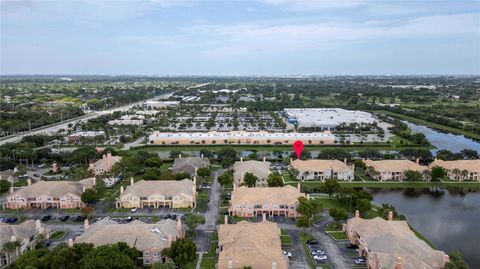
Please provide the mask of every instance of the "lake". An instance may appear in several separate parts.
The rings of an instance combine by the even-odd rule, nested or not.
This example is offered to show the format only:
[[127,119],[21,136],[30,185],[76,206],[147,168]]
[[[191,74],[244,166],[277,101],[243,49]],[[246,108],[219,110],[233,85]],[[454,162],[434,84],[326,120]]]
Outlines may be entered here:
[[374,203],[378,204],[387,203],[392,204],[396,209],[398,213],[407,216],[408,223],[434,244],[437,248],[446,252],[450,252],[456,250],[460,251],[471,268],[480,268],[480,253],[478,248],[480,240],[480,192],[460,193],[455,193],[455,191],[442,190],[432,191],[427,189],[423,190],[376,190],[374,193]]
[[405,121],[404,121],[413,132],[418,132],[423,133],[431,144],[438,149],[431,151],[434,153],[439,150],[445,149],[454,152],[458,152],[464,149],[470,149],[475,150],[480,153],[480,142],[475,141],[462,135],[441,132],[428,127],[422,125],[418,125]]

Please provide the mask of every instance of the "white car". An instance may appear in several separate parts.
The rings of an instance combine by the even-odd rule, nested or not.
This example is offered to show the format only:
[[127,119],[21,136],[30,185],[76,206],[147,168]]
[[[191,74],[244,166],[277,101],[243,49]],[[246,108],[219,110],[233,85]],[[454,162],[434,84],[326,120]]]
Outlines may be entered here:
[[320,250],[312,250],[311,253],[313,255],[323,255],[326,253],[324,251]]
[[288,258],[292,258],[292,253],[291,252],[283,251],[284,255],[288,257]]
[[132,213],[133,213],[137,212],[138,208],[134,207],[136,208],[133,208],[129,211]]
[[313,258],[315,261],[326,261],[328,259],[326,255],[314,255]]

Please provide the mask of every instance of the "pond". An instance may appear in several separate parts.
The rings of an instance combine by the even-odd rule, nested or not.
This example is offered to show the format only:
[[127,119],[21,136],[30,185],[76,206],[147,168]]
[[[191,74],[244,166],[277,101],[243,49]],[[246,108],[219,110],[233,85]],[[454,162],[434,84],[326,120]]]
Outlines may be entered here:
[[480,239],[480,231],[479,227],[480,219],[480,192],[475,192],[465,193],[461,191],[450,191],[441,189],[433,190],[418,190],[408,189],[395,191],[387,190],[378,190],[374,192],[374,203],[379,205],[383,203],[392,204],[396,209],[398,213],[406,216],[409,224],[434,244],[437,248],[446,252],[450,252],[456,250],[460,251],[471,268],[480,268],[480,257],[478,247]]
[[423,133],[433,146],[434,146],[438,149],[431,151],[434,153],[439,150],[445,149],[454,152],[458,152],[464,149],[470,149],[475,150],[480,153],[480,142],[475,141],[462,135],[441,132],[428,127],[422,125],[418,125],[408,122],[404,121],[413,132],[418,132]]

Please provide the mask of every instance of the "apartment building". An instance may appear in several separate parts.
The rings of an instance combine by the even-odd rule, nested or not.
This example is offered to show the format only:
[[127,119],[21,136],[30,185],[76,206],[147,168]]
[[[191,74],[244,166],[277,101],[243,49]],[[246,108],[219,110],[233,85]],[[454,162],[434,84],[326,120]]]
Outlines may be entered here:
[[150,144],[161,144],[165,145],[176,144],[184,145],[199,144],[257,144],[274,145],[291,144],[297,140],[302,140],[306,144],[318,145],[321,144],[334,144],[336,140],[334,135],[327,131],[323,132],[305,133],[286,133],[259,131],[255,132],[240,131],[220,132],[215,131],[205,132],[198,132],[178,133],[154,131],[149,137]]
[[265,216],[262,222],[252,222],[242,221],[236,224],[228,224],[228,217],[225,215],[225,224],[219,225],[218,232],[218,262],[216,268],[221,269],[240,269],[249,266],[252,268],[264,268],[287,269],[289,266],[289,260],[283,253],[281,246],[281,238],[280,240],[281,231],[277,223],[266,221]]
[[387,220],[379,217],[372,219],[361,219],[357,210],[354,218],[349,219],[343,227],[351,243],[358,246],[359,256],[367,256],[367,266],[371,269],[396,268],[407,269],[416,269],[420,268],[431,269],[440,269],[444,267],[449,258],[445,252],[433,249],[424,241],[418,238],[412,230],[406,221],[401,221],[393,220],[393,215],[391,211]]
[[75,182],[69,181],[40,181],[34,184],[32,184],[30,179],[27,180],[27,186],[16,188],[11,187],[10,192],[7,196],[3,205],[4,208],[14,209],[27,208],[39,208],[43,209],[50,208],[59,208],[63,209],[72,208],[82,208],[86,205],[81,200],[81,195],[86,189],[91,188],[95,185],[95,178],[93,178]]
[[198,157],[183,157],[179,154],[179,158],[176,158],[173,165],[171,169],[172,173],[176,174],[183,173],[187,173],[193,176],[197,175],[197,173],[198,169],[207,167],[211,164],[208,158]]
[[196,180],[183,179],[178,181],[174,180],[170,181],[151,181],[141,180],[135,183],[132,177],[131,180],[130,185],[124,190],[123,186],[121,186],[119,199],[117,197],[116,206],[118,208],[137,208],[150,207],[157,208],[161,207],[180,208],[192,208],[196,206],[196,200],[197,196],[196,187]]
[[296,179],[301,181],[310,180],[325,181],[323,180],[330,179],[345,180],[350,181],[354,179],[354,165],[348,165],[345,158],[344,162],[337,160],[319,160],[315,159],[305,160],[298,160],[291,161],[291,168],[297,170],[298,174],[296,175]]
[[480,160],[458,160],[446,161],[435,159],[429,166],[430,169],[436,166],[443,167],[447,172],[449,178],[453,180],[457,180],[462,181],[466,180],[475,181],[480,181]]
[[121,161],[122,157],[118,156],[112,156],[110,152],[108,153],[103,155],[102,158],[93,163],[92,162],[89,166],[89,170],[94,172],[95,175],[100,175],[107,172],[110,172],[112,168],[117,162]]
[[298,184],[297,188],[292,186],[276,187],[261,187],[249,188],[245,186],[237,187],[234,184],[234,189],[231,195],[230,207],[228,211],[231,216],[250,217],[260,216],[263,214],[268,214],[268,216],[282,216],[295,218],[300,215],[296,211],[299,197],[309,197],[300,191],[300,185]]
[[[36,241],[39,236],[43,236],[45,238],[49,239],[49,233],[47,229],[41,224],[40,220],[28,220],[22,223],[11,225],[0,222],[0,268],[3,268],[13,263],[16,259],[20,255],[27,251],[32,249],[35,247]],[[20,242],[20,246],[12,252],[11,250],[5,249],[5,245],[9,242],[16,242],[16,241]]]
[[240,161],[235,162],[233,167],[234,171],[233,175],[234,183],[237,187],[241,186],[244,182],[244,178],[246,173],[251,173],[257,177],[256,187],[267,187],[268,185],[267,179],[271,172],[270,167],[271,163],[266,161],[265,162],[265,158],[261,161],[251,160],[247,161],[243,161],[243,156]]
[[124,242],[130,246],[139,250],[142,254],[140,258],[144,265],[150,265],[154,263],[163,263],[169,259],[162,255],[162,251],[170,246],[172,242],[185,237],[185,230],[181,220],[164,219],[155,223],[145,223],[138,220],[125,224],[120,224],[108,218],[106,218],[90,225],[87,218],[84,223],[84,233],[73,240],[70,239],[68,243],[70,247],[75,243],[91,243],[95,246],[99,246],[109,244],[114,244],[120,242]]
[[405,172],[409,170],[417,171],[422,174],[423,180],[430,180],[430,177],[428,173],[429,169],[427,166],[420,165],[418,158],[415,162],[408,160],[381,160],[377,161],[369,160],[364,160],[364,162],[367,167],[365,174],[369,176],[376,180],[382,181],[389,180],[403,181],[405,178]]

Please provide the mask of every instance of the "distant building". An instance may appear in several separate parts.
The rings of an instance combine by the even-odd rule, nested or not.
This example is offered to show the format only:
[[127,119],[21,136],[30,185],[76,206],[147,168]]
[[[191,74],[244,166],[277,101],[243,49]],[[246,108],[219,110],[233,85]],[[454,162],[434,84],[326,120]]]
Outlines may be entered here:
[[329,132],[301,133],[275,133],[263,131],[252,132],[242,131],[219,132],[215,131],[205,132],[198,132],[178,133],[154,131],[149,137],[150,144],[174,145],[178,144],[182,145],[203,144],[247,144],[270,145],[276,145],[291,144],[297,140],[301,140],[307,145],[334,144],[336,140],[335,136]]
[[88,179],[80,181],[40,181],[34,184],[28,179],[28,186],[20,187],[15,193],[13,187],[10,188],[10,192],[6,198],[3,207],[11,209],[30,208],[39,208],[43,209],[50,208],[59,208],[63,209],[72,208],[82,208],[86,205],[81,200],[81,194],[87,189],[95,185],[95,179],[92,180]]
[[277,187],[261,187],[249,188],[245,186],[237,187],[234,184],[234,189],[231,195],[230,207],[228,211],[231,216],[250,217],[260,216],[265,213],[269,216],[275,216],[296,217],[299,215],[296,210],[299,197],[306,197],[305,194],[300,192],[300,185],[296,188],[291,186]]
[[430,180],[430,177],[428,173],[429,168],[426,166],[420,165],[417,158],[417,162],[413,162],[409,160],[378,160],[380,161],[365,160],[364,162],[367,167],[365,174],[369,176],[376,180],[382,181],[386,180],[390,180],[403,181],[405,178],[405,172],[409,170],[417,171],[422,174],[423,180]]
[[[35,249],[34,248],[38,237],[41,236],[48,239],[49,237],[49,233],[47,229],[41,225],[40,220],[28,220],[22,223],[13,225],[2,223],[0,221],[0,268],[4,268],[12,263],[22,254],[29,250]],[[4,249],[5,244],[9,242],[14,242],[16,241],[20,242],[19,248],[13,253]]]
[[244,182],[244,177],[246,173],[251,173],[257,177],[258,179],[256,183],[256,187],[267,187],[268,185],[267,179],[270,173],[271,173],[270,168],[271,163],[264,160],[262,161],[251,160],[247,161],[243,161],[243,157],[240,161],[235,162],[233,167],[234,171],[233,177],[234,181],[233,183],[237,186],[241,186]]
[[136,208],[150,207],[157,208],[161,207],[180,208],[192,208],[196,206],[196,200],[197,196],[195,180],[184,179],[179,181],[175,180],[155,180],[149,181],[141,180],[135,183],[132,178],[129,186],[128,186],[124,192],[123,186],[121,186],[119,199],[117,197],[116,206],[118,208]]
[[281,231],[277,223],[266,221],[264,216],[264,220],[260,222],[253,222],[241,221],[236,224],[228,224],[226,219],[225,224],[220,224],[218,230],[218,262],[216,268],[221,269],[241,269],[247,266],[254,268],[263,268],[286,269],[289,267],[289,260],[283,253],[281,245]]
[[16,171],[12,169],[7,169],[9,170],[1,171],[0,172],[0,180],[5,180],[11,183],[12,184],[19,180],[17,174],[16,176]]
[[448,176],[450,179],[455,180],[464,181],[462,180],[480,181],[480,160],[459,160],[445,161],[438,159],[434,159],[436,160],[429,165],[430,169],[436,166],[440,166],[447,170]]
[[89,170],[94,172],[95,175],[100,175],[106,172],[110,172],[112,168],[117,162],[121,161],[122,157],[118,156],[112,156],[110,152],[108,153],[103,155],[102,158],[93,163],[92,162],[89,166]]
[[151,101],[147,101],[143,102],[143,107],[146,109],[160,109],[168,107],[174,107],[179,106],[180,102],[178,101],[157,101],[149,100]]
[[182,157],[180,154],[179,158],[176,158],[173,165],[171,169],[172,173],[177,174],[183,173],[187,173],[191,175],[192,176],[197,175],[197,173],[198,169],[207,167],[211,164],[208,158],[198,157]]
[[76,132],[69,135],[68,137],[68,141],[71,143],[78,143],[82,141],[83,139],[92,138],[98,137],[105,136],[105,132],[103,131],[79,131],[81,132]]
[[90,225],[87,219],[85,221],[83,234],[74,239],[76,241],[69,241],[70,247],[74,243],[91,243],[95,246],[114,244],[120,242],[125,242],[128,246],[137,248],[142,254],[140,259],[144,265],[150,265],[158,262],[162,263],[166,262],[169,258],[162,255],[163,250],[171,246],[171,242],[185,237],[185,231],[180,218],[176,221],[169,219],[165,219],[154,223],[148,224],[138,220],[125,224],[121,224],[109,219],[104,219]]
[[119,119],[117,120],[112,120],[108,121],[108,124],[111,125],[134,125],[139,126],[143,125],[144,121],[143,120],[135,119]]
[[296,124],[301,128],[317,128],[321,130],[333,130],[341,124],[349,125],[350,123],[365,124],[372,124],[377,120],[371,113],[355,110],[347,110],[339,108],[286,108],[282,111],[289,123]]
[[372,219],[361,219],[357,211],[355,217],[348,220],[344,227],[344,229],[351,243],[359,246],[359,256],[366,256],[368,269],[398,268],[405,269],[417,269],[421,268],[430,269],[439,269],[444,268],[449,259],[445,252],[433,249],[424,241],[418,238],[410,228],[406,221],[401,221],[393,220],[393,215],[389,213],[389,221],[379,217]]
[[323,181],[327,179],[347,180],[350,181],[354,179],[354,165],[347,165],[346,160],[342,162],[338,160],[319,160],[315,159],[305,160],[300,160],[298,159],[291,162],[291,167],[299,172],[295,179],[299,180],[314,180]]

